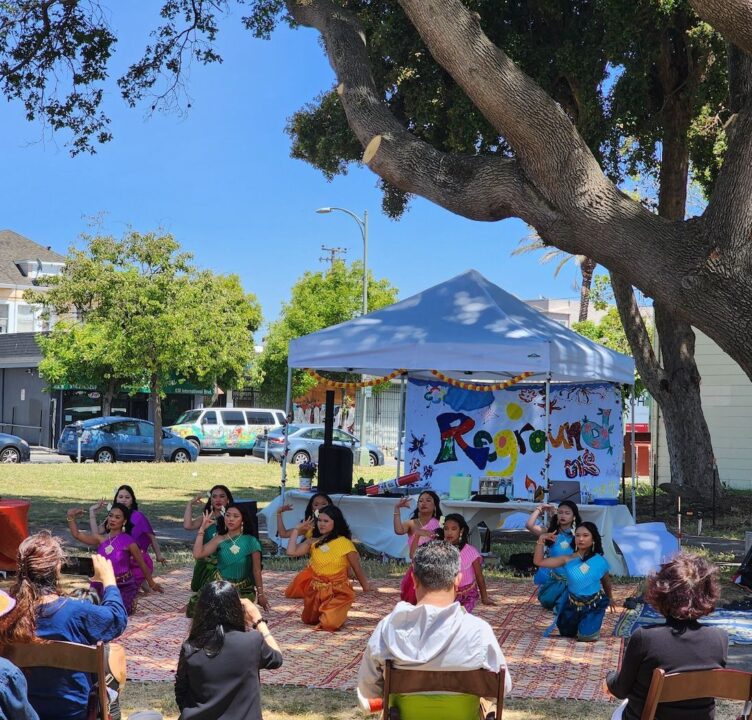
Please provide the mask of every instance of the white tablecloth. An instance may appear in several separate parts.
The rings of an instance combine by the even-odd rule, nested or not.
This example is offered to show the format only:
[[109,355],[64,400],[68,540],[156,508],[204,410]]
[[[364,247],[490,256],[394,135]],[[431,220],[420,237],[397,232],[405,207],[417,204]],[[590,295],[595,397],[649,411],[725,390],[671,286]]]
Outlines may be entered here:
[[[393,532],[393,510],[399,499],[374,496],[342,495],[331,495],[334,504],[340,507],[352,531],[354,539],[360,542],[372,551],[397,558],[409,559],[407,535],[399,536]],[[614,528],[634,525],[634,521],[626,506],[580,505],[581,519],[595,523],[602,535],[604,547],[604,555],[609,564],[611,573],[617,575],[627,575],[626,566],[621,556],[615,550],[612,538]],[[530,513],[539,504],[527,502],[489,503],[441,499],[443,514],[454,512],[464,515],[471,529],[473,542],[477,545],[479,541],[477,526],[484,521],[489,528],[496,528],[506,515],[516,512]],[[289,529],[302,520],[304,511],[312,493],[291,490],[285,493],[285,502],[293,505],[293,510],[283,513],[284,526]],[[276,510],[281,504],[281,498],[277,497],[260,512],[266,519],[269,536],[285,548],[288,540],[276,538]],[[414,508],[402,508],[401,514],[403,521],[408,519]]]

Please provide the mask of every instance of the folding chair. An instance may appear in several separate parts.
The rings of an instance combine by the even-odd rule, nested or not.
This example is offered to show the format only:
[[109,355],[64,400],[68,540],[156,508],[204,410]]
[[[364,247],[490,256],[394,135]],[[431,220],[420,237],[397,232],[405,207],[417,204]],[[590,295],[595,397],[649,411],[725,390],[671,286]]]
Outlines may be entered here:
[[109,703],[106,682],[106,669],[105,646],[101,641],[92,646],[62,641],[40,641],[31,643],[17,643],[6,645],[0,645],[0,655],[6,658],[20,668],[44,667],[95,674],[98,682],[99,716],[100,720],[108,720],[109,712]]
[[745,702],[743,718],[749,718],[752,696],[752,673],[729,669],[717,669],[701,671],[690,671],[667,674],[663,669],[656,668],[653,673],[641,720],[654,720],[658,704],[665,702],[675,702],[710,697],[741,701]]
[[393,712],[390,716],[389,699],[390,694],[405,694],[435,692],[468,694],[483,698],[493,698],[496,702],[495,720],[501,720],[504,699],[505,669],[500,669],[497,673],[483,669],[463,671],[426,671],[414,669],[400,668],[393,665],[392,661],[387,660],[384,675],[383,720],[400,720]]

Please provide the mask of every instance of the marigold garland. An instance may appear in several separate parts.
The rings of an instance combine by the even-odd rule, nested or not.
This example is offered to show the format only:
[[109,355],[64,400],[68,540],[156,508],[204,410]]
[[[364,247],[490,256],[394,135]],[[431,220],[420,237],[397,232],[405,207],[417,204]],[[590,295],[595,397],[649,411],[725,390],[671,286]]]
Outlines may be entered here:
[[386,376],[363,381],[344,382],[331,380],[322,376],[312,369],[306,369],[307,373],[321,383],[331,387],[340,388],[355,388],[372,387],[382,383],[387,382],[407,372],[403,368],[395,371]]
[[503,382],[490,384],[478,384],[461,381],[451,378],[436,370],[431,370],[432,374],[439,379],[455,387],[472,391],[485,392],[501,390],[511,386],[535,374],[533,371],[526,371],[515,377]]

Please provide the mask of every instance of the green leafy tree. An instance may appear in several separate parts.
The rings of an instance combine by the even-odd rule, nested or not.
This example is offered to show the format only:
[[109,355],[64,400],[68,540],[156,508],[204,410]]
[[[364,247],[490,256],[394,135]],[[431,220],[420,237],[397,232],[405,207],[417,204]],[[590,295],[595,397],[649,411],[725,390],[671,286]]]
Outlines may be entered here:
[[[414,193],[464,217],[486,222],[519,216],[548,244],[610,270],[617,302],[641,375],[664,411],[673,479],[701,487],[711,475],[712,448],[702,414],[691,323],[710,336],[752,377],[752,326],[738,321],[750,313],[752,236],[752,15],[748,0],[546,0],[532,3],[447,0],[249,0],[245,23],[258,37],[269,37],[279,21],[317,29],[337,77],[336,85],[290,119],[294,155],[310,161],[328,175],[346,171],[352,162],[364,162],[381,178],[386,212],[397,217]],[[23,99],[29,115],[43,116],[48,99],[59,98],[48,124],[71,131],[75,143],[95,143],[98,130],[76,120],[100,117],[102,81],[113,40],[97,3],[48,2],[8,4],[0,51],[0,87],[10,99]],[[191,58],[204,63],[221,59],[211,47],[223,18],[241,0],[164,0],[161,26],[118,84],[127,102],[149,101],[153,108],[180,102],[182,70]],[[654,299],[662,365],[658,363],[633,302],[633,286]],[[619,184],[632,173],[655,176],[659,191],[655,208],[646,208],[620,190]],[[684,220],[689,165],[708,195],[707,207],[699,218]],[[90,108],[76,104],[92,89]],[[66,97],[66,79],[74,81]]]
[[39,368],[40,375],[52,386],[67,385],[86,388],[93,387],[100,391],[102,398],[102,414],[106,416],[111,414],[113,398],[127,381],[120,373],[122,347],[116,340],[117,334],[114,328],[105,321],[95,321],[82,324],[65,319],[58,322],[49,335],[39,335],[37,341],[43,355]]
[[[161,460],[162,431],[161,402],[167,384],[184,381],[207,385],[221,382],[226,385],[241,384],[253,353],[252,334],[261,322],[261,312],[255,297],[244,292],[236,276],[217,276],[207,271],[199,272],[191,263],[191,255],[180,252],[180,246],[172,236],[149,233],[128,232],[121,240],[108,236],[89,237],[86,250],[71,252],[62,275],[52,278],[48,292],[27,292],[27,298],[61,315],[75,311],[84,324],[81,328],[73,326],[73,340],[66,331],[71,326],[68,322],[42,342],[51,379],[77,382],[102,372],[98,386],[111,375],[132,387],[148,386],[151,404],[154,409],[154,444],[157,461]],[[90,347],[83,358],[77,355]]]
[[[257,362],[257,370],[266,390],[284,398],[287,380],[288,345],[290,340],[357,317],[362,310],[363,264],[357,261],[348,266],[342,261],[334,261],[330,270],[323,272],[306,272],[292,287],[290,301],[283,303],[279,319],[272,323],[264,342],[264,348]],[[385,279],[377,280],[369,273],[368,278],[368,309],[373,311],[395,302],[398,290]],[[304,395],[317,382],[304,372],[298,370],[293,372],[293,397]]]
[[[571,327],[578,333],[604,346],[621,353],[629,355],[632,351],[625,333],[617,307],[610,307],[605,314],[599,321],[587,320],[574,323]],[[644,393],[645,388],[637,371],[635,377],[634,391],[636,396],[640,396]]]

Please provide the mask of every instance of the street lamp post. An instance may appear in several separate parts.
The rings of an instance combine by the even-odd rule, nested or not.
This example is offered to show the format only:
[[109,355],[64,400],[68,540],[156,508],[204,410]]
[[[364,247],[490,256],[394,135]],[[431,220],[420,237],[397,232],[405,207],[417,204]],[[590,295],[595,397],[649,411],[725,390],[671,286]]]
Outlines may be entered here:
[[[361,233],[363,242],[363,269],[362,292],[362,314],[365,315],[368,311],[368,301],[367,290],[368,286],[367,263],[368,233],[368,213],[365,209],[362,218],[348,209],[337,207],[323,207],[316,210],[317,213],[326,214],[336,211],[342,212],[350,216],[357,223]],[[367,401],[366,388],[361,388],[361,395],[362,409],[360,427],[360,442],[359,465],[369,465],[369,453],[365,443],[366,411]]]

